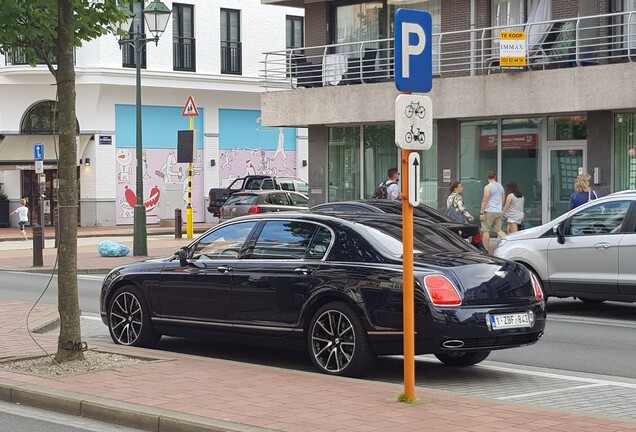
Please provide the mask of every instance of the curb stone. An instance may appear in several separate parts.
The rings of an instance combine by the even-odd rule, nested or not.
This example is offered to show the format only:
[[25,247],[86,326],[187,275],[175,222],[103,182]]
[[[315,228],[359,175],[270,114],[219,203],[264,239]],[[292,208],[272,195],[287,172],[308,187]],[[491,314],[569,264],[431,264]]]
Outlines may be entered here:
[[169,410],[141,406],[134,404],[103,398],[87,396],[79,397],[74,393],[49,388],[45,392],[37,390],[36,386],[27,384],[17,384],[13,381],[0,379],[0,400],[11,403],[19,404],[56,412],[83,417],[129,427],[141,429],[153,432],[274,432],[276,430],[245,425],[193,415],[186,415]]

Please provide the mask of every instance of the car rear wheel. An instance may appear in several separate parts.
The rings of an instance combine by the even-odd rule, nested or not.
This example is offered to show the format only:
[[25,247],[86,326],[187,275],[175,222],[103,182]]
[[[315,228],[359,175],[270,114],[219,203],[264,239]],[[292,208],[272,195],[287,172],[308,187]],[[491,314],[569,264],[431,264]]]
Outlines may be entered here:
[[113,296],[108,308],[108,326],[111,337],[116,344],[145,347],[153,347],[159,340],[161,336],[154,331],[150,318],[149,309],[143,296],[137,288],[132,286],[126,286],[119,289]]
[[374,363],[375,357],[361,320],[351,307],[342,302],[332,302],[321,307],[314,315],[311,321],[308,333],[308,345],[312,361],[323,373],[341,376],[358,377],[364,374]]
[[482,351],[478,352],[466,352],[462,353],[440,354],[434,354],[440,361],[446,365],[451,366],[461,367],[466,366],[471,366],[476,364],[486,359],[489,355],[491,351]]

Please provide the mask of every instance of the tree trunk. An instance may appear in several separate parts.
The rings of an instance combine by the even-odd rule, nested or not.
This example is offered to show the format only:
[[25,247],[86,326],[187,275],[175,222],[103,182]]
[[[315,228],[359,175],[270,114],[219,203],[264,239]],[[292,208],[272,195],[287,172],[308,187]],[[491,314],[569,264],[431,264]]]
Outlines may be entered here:
[[75,22],[73,0],[58,0],[58,25],[57,54],[58,68],[56,76],[58,96],[59,161],[58,166],[59,188],[59,236],[58,309],[60,316],[60,332],[58,342],[58,350],[54,360],[60,362],[84,359],[81,339],[80,316],[77,283],[77,229],[78,195],[76,125],[75,106],[76,102],[74,62],[73,61]]

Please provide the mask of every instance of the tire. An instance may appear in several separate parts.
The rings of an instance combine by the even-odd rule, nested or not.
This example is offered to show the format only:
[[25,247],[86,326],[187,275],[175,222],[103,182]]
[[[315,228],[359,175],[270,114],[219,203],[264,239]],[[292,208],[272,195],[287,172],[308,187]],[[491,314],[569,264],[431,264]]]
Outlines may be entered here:
[[376,357],[371,347],[361,319],[350,306],[341,302],[334,302],[323,305],[314,315],[307,332],[307,341],[312,363],[323,373],[331,375],[353,377],[360,377],[373,366]]
[[145,299],[139,290],[133,286],[124,286],[116,291],[111,300],[108,307],[108,326],[111,337],[116,344],[151,348],[155,346],[161,337],[153,328],[150,318],[150,313]]
[[482,351],[478,352],[468,352],[448,354],[434,354],[440,361],[446,365],[456,367],[460,367],[471,366],[476,364],[486,359],[489,355],[491,351]]

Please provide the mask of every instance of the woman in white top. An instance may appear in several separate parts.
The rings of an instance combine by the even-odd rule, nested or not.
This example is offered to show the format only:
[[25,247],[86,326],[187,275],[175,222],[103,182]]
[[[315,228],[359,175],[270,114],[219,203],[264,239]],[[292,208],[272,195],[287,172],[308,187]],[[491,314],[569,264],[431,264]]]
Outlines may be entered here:
[[518,231],[524,219],[524,198],[516,182],[511,181],[506,186],[507,192],[505,204],[503,210],[503,214],[507,219],[507,233],[510,233]]

